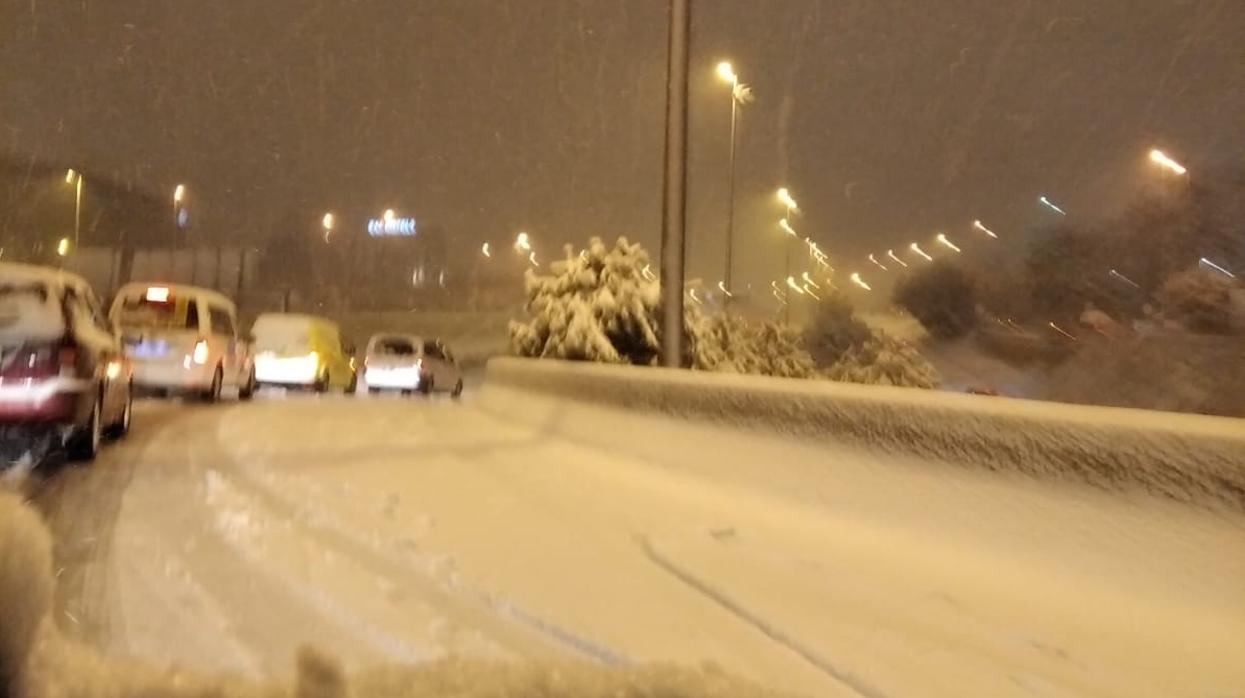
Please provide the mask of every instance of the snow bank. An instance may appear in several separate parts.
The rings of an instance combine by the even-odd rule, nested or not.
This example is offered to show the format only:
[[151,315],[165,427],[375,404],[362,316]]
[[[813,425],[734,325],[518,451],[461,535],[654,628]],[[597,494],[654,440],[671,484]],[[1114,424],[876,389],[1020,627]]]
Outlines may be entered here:
[[[561,402],[584,402],[770,432],[987,470],[1090,485],[1109,491],[1139,491],[1209,508],[1245,511],[1245,422],[1233,419],[934,392],[911,389],[650,368],[497,357],[489,362],[481,404],[487,409],[530,420],[550,419],[552,415],[533,409],[516,409],[524,396],[539,395]],[[544,428],[587,433],[574,423],[574,410],[560,409],[556,425]]]
[[770,696],[780,695],[731,676],[713,666],[687,667],[654,664],[607,668],[587,663],[506,663],[452,658],[424,665],[384,666],[349,676],[332,656],[305,647],[294,660],[297,672],[291,685],[255,682],[237,678],[198,675],[177,670],[163,671],[129,662],[105,660],[91,650],[68,641],[57,629],[51,614],[54,589],[50,535],[38,516],[11,493],[0,489],[0,696],[7,698],[51,698],[144,696],[148,698],[185,697],[344,698],[348,696],[431,698],[459,698],[493,696],[557,698],[668,696],[672,698]]

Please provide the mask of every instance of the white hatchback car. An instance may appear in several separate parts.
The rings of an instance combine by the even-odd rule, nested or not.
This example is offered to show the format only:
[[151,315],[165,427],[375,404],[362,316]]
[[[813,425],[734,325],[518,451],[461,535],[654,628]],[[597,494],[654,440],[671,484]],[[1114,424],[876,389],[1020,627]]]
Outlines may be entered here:
[[449,388],[453,397],[458,397],[463,389],[462,374],[451,352],[439,340],[426,340],[414,335],[384,333],[372,336],[367,345],[362,383],[366,385],[369,393],[377,393],[383,390],[396,390],[406,394],[416,391],[427,394],[442,386]]
[[253,395],[256,383],[251,349],[248,342],[237,333],[237,309],[232,301],[218,292],[198,287],[155,283],[131,283],[121,288],[113,302],[110,317],[120,331],[127,355],[133,364],[135,387],[153,391],[196,394],[210,401],[218,400],[224,386],[237,387],[239,399],[248,399]]

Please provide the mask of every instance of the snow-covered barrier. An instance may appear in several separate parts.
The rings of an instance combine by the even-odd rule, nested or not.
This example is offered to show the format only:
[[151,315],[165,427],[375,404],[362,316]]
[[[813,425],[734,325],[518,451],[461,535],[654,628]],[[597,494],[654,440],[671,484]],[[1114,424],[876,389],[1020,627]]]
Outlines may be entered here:
[[508,357],[489,360],[481,406],[514,418],[544,421],[544,429],[586,433],[601,426],[577,423],[574,409],[543,410],[529,398],[545,398],[556,403],[583,403],[721,424],[923,459],[927,461],[1090,485],[1108,491],[1142,491],[1176,501],[1211,508],[1245,512],[1245,420],[1066,404],[878,386]]

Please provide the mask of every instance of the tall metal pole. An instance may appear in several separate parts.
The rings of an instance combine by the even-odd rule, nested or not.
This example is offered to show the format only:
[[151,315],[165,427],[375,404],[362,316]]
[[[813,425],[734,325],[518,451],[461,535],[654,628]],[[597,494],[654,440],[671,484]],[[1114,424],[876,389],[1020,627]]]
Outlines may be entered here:
[[[732,82],[731,97],[731,121],[728,174],[728,193],[726,231],[725,271],[725,286],[728,291],[733,290],[733,224],[734,214],[737,128],[739,115],[738,102],[736,91],[738,87],[738,80]],[[731,296],[727,295],[723,300],[724,306],[729,305]]]
[[674,368],[682,366],[683,330],[683,297],[686,208],[688,92],[690,15],[690,0],[669,0],[669,19],[666,128],[664,160],[663,218],[661,244],[661,285],[662,307],[661,330],[661,361],[663,366]]
[[[784,235],[784,239],[786,248],[786,278],[791,278],[792,276],[791,259],[792,243],[795,236]],[[788,301],[784,306],[784,322],[790,324],[790,311],[792,298],[789,292],[789,286],[787,293],[788,297]],[[792,210],[788,205],[787,210],[787,220],[790,220]],[[786,286],[786,279],[782,283]]]
[[80,239],[80,222],[81,200],[83,181],[83,177],[80,172],[77,177],[76,185],[75,204],[75,227],[74,250],[78,250]]

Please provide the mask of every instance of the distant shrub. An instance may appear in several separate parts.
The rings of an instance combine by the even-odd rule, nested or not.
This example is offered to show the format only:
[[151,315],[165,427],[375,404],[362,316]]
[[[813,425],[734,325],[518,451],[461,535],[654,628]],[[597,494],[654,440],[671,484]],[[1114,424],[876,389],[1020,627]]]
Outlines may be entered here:
[[1164,316],[1180,323],[1191,331],[1213,334],[1229,334],[1232,330],[1232,291],[1238,287],[1235,281],[1223,275],[1198,269],[1175,273],[1167,278],[1157,295]]
[[894,291],[893,301],[913,315],[932,336],[942,339],[957,338],[967,333],[975,325],[977,296],[974,282],[962,269],[950,263],[939,261],[916,270],[899,282]]

